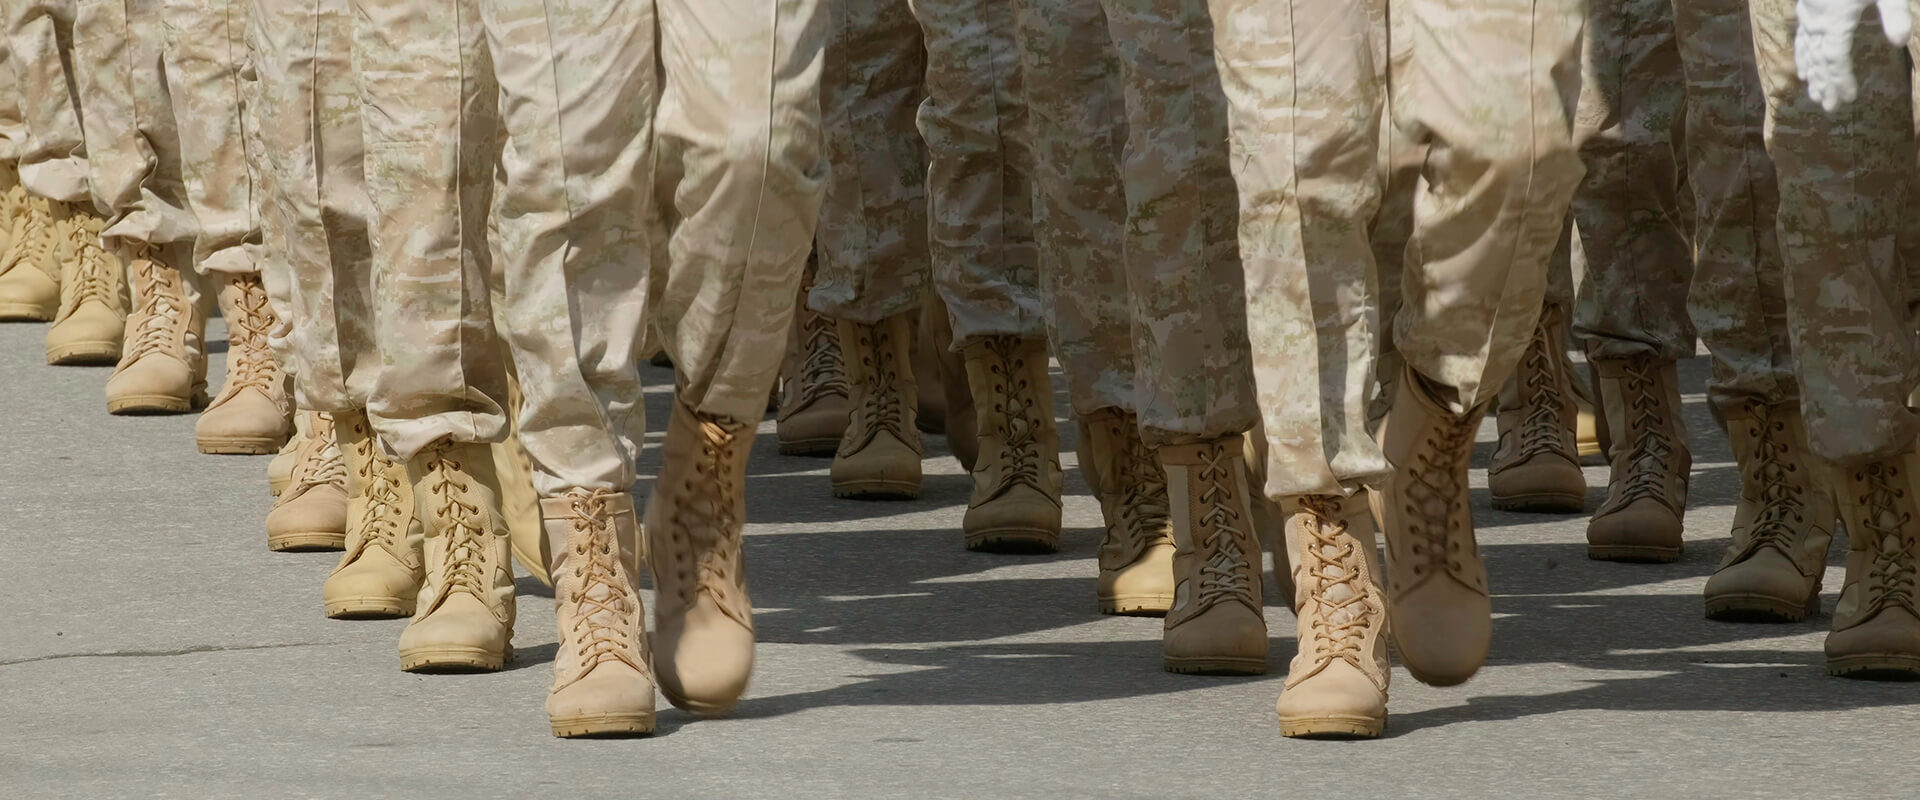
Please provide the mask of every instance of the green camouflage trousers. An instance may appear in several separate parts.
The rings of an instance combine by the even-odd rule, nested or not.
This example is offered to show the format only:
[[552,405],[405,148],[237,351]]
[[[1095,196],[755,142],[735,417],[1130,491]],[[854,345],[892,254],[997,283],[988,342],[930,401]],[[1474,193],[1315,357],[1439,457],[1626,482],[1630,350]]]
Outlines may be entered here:
[[250,0],[160,0],[165,34],[164,67],[176,124],[187,200],[196,222],[194,267],[203,273],[258,274],[256,254],[260,240],[249,145],[244,136],[243,115],[255,112],[244,106],[240,75],[246,59],[246,32]]
[[80,121],[76,76],[70,74],[76,0],[6,0],[4,5],[11,66],[18,85],[20,107],[28,135],[18,159],[21,182],[29,191],[50,200],[72,203],[86,202],[90,196],[85,142]]
[[[1411,192],[1411,224],[1400,264],[1398,312],[1393,315],[1392,345],[1458,414],[1491,398],[1524,350],[1545,294],[1547,265],[1582,170],[1572,143],[1583,1],[1411,0],[1387,8],[1394,53],[1381,46],[1379,16],[1363,5],[1320,0],[1213,0],[1213,20],[1231,111],[1232,160],[1238,180],[1248,323],[1269,455],[1267,492],[1271,496],[1350,492],[1389,469],[1366,427],[1366,408],[1381,340],[1381,271],[1392,271],[1392,253],[1379,255],[1369,227],[1391,240],[1402,223],[1375,218],[1407,213],[1395,207],[1381,212],[1383,184],[1393,189],[1408,160],[1419,159],[1424,182]],[[1382,135],[1382,110],[1389,111],[1396,137]]]
[[1797,25],[1794,0],[1752,0],[1753,39],[1766,106],[1766,141],[1779,185],[1778,242],[1785,273],[1787,318],[1811,449],[1818,456],[1844,466],[1886,457],[1914,447],[1920,421],[1907,399],[1920,380],[1920,355],[1910,303],[1916,288],[1901,238],[1912,219],[1915,145],[1911,76],[1907,54],[1886,46],[1877,18],[1870,15],[1855,35],[1853,59],[1859,83],[1859,97],[1830,115],[1813,102],[1795,75],[1793,37]]
[[[636,361],[649,307],[679,370],[679,400],[704,413],[742,420],[759,419],[782,356],[799,274],[813,237],[823,175],[817,93],[825,19],[814,0],[663,0],[653,3],[505,0],[355,0],[354,56],[365,136],[365,176],[373,208],[373,325],[380,361],[367,408],[384,443],[404,459],[438,439],[498,442],[505,434],[505,351],[511,354],[525,397],[518,428],[543,495],[574,487],[626,489],[636,480],[633,463],[644,426]],[[488,296],[492,262],[498,262],[504,301],[496,310]],[[650,286],[650,260],[666,259],[665,280]],[[497,196],[492,189],[496,159],[504,176]],[[497,247],[486,243],[489,224],[497,229]]]
[[1111,406],[1136,412],[1149,443],[1164,444],[1211,439],[1248,431],[1258,419],[1249,360],[1242,271],[1238,253],[1233,176],[1228,164],[1226,106],[1214,61],[1212,27],[1202,0],[1027,0],[1016,5],[1035,151],[1036,229],[1050,340],[1066,375],[1072,404],[1080,414]]

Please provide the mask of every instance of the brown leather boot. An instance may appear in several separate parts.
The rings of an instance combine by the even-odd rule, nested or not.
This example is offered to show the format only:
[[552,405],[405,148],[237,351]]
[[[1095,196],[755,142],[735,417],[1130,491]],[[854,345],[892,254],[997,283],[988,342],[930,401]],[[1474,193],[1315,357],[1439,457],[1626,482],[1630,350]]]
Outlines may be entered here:
[[839,332],[853,389],[853,411],[830,471],[835,497],[858,499],[910,499],[919,497],[923,451],[915,423],[917,390],[911,369],[912,351],[911,314],[899,314],[870,326],[840,319]]
[[268,337],[278,323],[259,275],[229,275],[219,294],[219,303],[228,326],[229,345],[226,378],[220,391],[196,422],[196,440],[201,453],[258,455],[275,452],[291,434],[293,409],[288,377],[281,371],[269,348]]
[[1580,467],[1576,431],[1578,415],[1563,344],[1553,338],[1555,307],[1549,306],[1536,326],[1535,332],[1513,375],[1499,392],[1497,421],[1500,439],[1487,475],[1492,506],[1497,509],[1533,513],[1577,513],[1584,509],[1587,486]]
[[655,687],[649,664],[639,581],[640,543],[631,496],[624,492],[575,488],[559,496],[539,499],[549,550],[554,554],[550,572],[555,576],[555,604],[560,639],[554,661],[555,679],[545,704],[554,736],[563,738],[631,734],[644,735],[653,732]]
[[1487,407],[1483,404],[1457,416],[1436,398],[1422,377],[1405,366],[1395,385],[1395,397],[1379,434],[1383,452],[1394,469],[1373,496],[1374,510],[1386,540],[1390,631],[1406,667],[1418,681],[1448,687],[1468,680],[1485,661],[1491,638],[1490,596],[1484,564],[1478,554],[1469,502],[1468,471],[1476,432]]
[[1750,400],[1737,409],[1722,413],[1741,478],[1741,495],[1735,510],[1729,549],[1705,587],[1706,617],[1729,621],[1797,622],[1819,611],[1819,593],[1837,510],[1820,469],[1807,449],[1805,430],[1796,404],[1769,405]]
[[973,490],[963,522],[967,549],[1003,552],[1052,552],[1058,549],[1061,526],[1062,474],[1058,463],[1059,439],[1054,421],[1046,348],[1043,340],[998,336],[985,338],[965,348],[968,384],[982,394],[974,400],[981,458],[972,470]]
[[1172,607],[1175,591],[1173,560],[1175,551],[1166,477],[1154,450],[1143,441],[1135,415],[1109,406],[1079,418],[1080,469],[1100,502],[1106,530],[1098,552],[1099,576],[1097,590],[1100,613],[1117,615],[1162,616]]
[[424,574],[413,617],[398,642],[403,671],[495,671],[511,658],[511,642],[515,616],[514,583],[507,525],[500,507],[498,484],[491,447],[482,443],[459,443],[444,439],[426,447],[405,465],[416,502],[415,514],[423,527]]
[[656,593],[654,662],[661,691],[674,706],[705,716],[729,711],[746,690],[754,659],[754,632],[742,552],[745,470],[755,432],[755,425],[702,415],[676,401],[669,424],[661,470],[647,506],[644,525]]
[[125,350],[106,387],[107,409],[112,414],[179,414],[204,407],[208,403],[204,337],[205,319],[188,297],[180,267],[167,262],[162,248],[141,244],[131,248],[130,268],[137,305],[127,318]]
[[5,219],[7,230],[7,247],[0,259],[0,321],[49,321],[54,319],[60,308],[62,297],[60,278],[63,270],[55,255],[59,230],[54,223],[48,201],[27,193],[17,185],[7,191],[9,213]]
[[120,359],[128,315],[127,276],[120,260],[100,247],[100,234],[104,220],[76,203],[50,205],[56,224],[52,260],[59,265],[61,302],[45,338],[47,362],[53,365],[111,365]]
[[326,617],[340,619],[400,618],[412,615],[423,577],[423,529],[415,515],[416,499],[404,465],[388,458],[374,437],[363,410],[334,415],[334,423],[346,469],[348,493],[345,554],[323,585],[322,594]]
[[268,546],[271,551],[340,550],[345,544],[348,511],[347,470],[336,437],[335,427],[329,414],[310,413],[308,425],[309,434],[296,456],[288,487],[280,495],[266,519]]
[[1845,579],[1825,647],[1828,672],[1833,675],[1853,678],[1910,680],[1920,678],[1920,455],[1911,449],[1901,455],[1850,468],[1832,468],[1829,473],[1849,541]]
[[786,358],[782,368],[781,401],[776,420],[779,453],[786,455],[826,457],[835,454],[848,427],[852,409],[849,386],[837,321],[808,309],[805,303],[807,292],[804,285],[799,294]]
[[1678,560],[1682,552],[1683,522],[1691,460],[1674,362],[1642,357],[1593,359],[1607,421],[1605,428],[1611,439],[1609,496],[1595,514],[1588,527],[1589,556],[1594,559],[1635,562],[1669,562]]
[[1284,737],[1374,738],[1380,736],[1386,724],[1389,677],[1386,600],[1377,582],[1375,530],[1365,495],[1347,496],[1302,496],[1285,501],[1287,550],[1279,560],[1290,560],[1295,592],[1298,649],[1276,707]]
[[1176,582],[1174,603],[1165,617],[1163,645],[1165,670],[1178,673],[1219,674],[1262,674],[1266,671],[1267,641],[1263,611],[1260,547],[1255,533],[1242,436],[1237,435],[1200,443],[1159,447],[1158,457],[1167,477],[1175,551],[1173,565]]

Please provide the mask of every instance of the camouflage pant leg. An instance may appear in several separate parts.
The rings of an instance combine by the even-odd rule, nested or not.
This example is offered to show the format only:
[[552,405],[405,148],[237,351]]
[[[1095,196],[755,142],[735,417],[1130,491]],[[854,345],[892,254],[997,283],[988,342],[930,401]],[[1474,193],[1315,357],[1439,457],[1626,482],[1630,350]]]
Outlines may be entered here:
[[1511,372],[1530,339],[1543,300],[1547,262],[1563,228],[1567,205],[1583,171],[1572,140],[1584,6],[1583,0],[1410,0],[1393,8],[1394,38],[1408,37],[1412,52],[1406,69],[1392,74],[1395,122],[1413,141],[1428,144],[1426,189],[1418,194],[1403,286],[1403,305],[1395,322],[1395,346],[1410,367],[1442,388],[1443,398],[1457,414],[1492,397]]
[[4,36],[0,36],[0,160],[10,165],[17,163],[30,144],[28,131],[21,103],[22,95],[15,71],[10,44]]
[[[94,203],[108,218],[102,237],[108,247],[137,243],[191,243],[196,232],[191,212],[186,207],[184,181],[179,171],[179,139],[160,59],[164,44],[159,0],[80,0],[76,7],[74,30],[74,58]],[[170,264],[190,273],[189,264]],[[190,293],[197,282],[188,280]]]
[[836,0],[825,5],[829,20],[825,59],[819,79],[829,176],[819,217],[817,278],[808,300],[810,308],[825,314],[868,323],[920,308],[931,272],[928,238],[927,154],[914,122],[926,93],[926,51],[907,0]]
[[1117,59],[1099,4],[1093,0],[1020,0],[1015,8],[1021,63],[1025,78],[1035,156],[1035,233],[1041,289],[1045,300],[1048,337],[1065,374],[1071,406],[1082,415],[1107,407],[1138,411],[1127,277],[1124,268],[1125,199],[1122,191],[1121,166],[1126,136],[1125,111]]
[[19,165],[22,183],[33,193],[50,200],[72,203],[89,201],[90,192],[85,143],[80,121],[77,83],[70,74],[75,0],[7,0],[5,6],[11,61],[20,93],[20,103],[29,136],[26,149],[20,154]]
[[[500,184],[493,209],[498,241],[496,256],[504,290],[496,318],[511,352],[522,396],[517,415],[518,440],[532,460],[534,485],[543,497],[577,487],[625,491],[637,481],[634,460],[644,436],[644,411],[638,367],[647,303],[648,265],[634,255],[648,252],[643,200],[650,178],[655,97],[656,24],[652,4],[575,0],[485,0],[482,12],[500,92],[505,139]],[[752,220],[748,209],[738,209],[734,220]]]
[[1382,94],[1375,67],[1372,26],[1366,5],[1338,0],[1212,0],[1212,14],[1224,88],[1230,104],[1232,162],[1240,194],[1240,247],[1246,275],[1247,322],[1267,446],[1266,491],[1269,496],[1342,493],[1388,471],[1387,462],[1367,429],[1367,394],[1371,385],[1378,326],[1374,257],[1367,227],[1378,211],[1382,189],[1377,178]]
[[954,326],[953,348],[962,348],[983,336],[1010,335],[1032,338],[1045,336],[1033,231],[1033,154],[1023,82],[1015,44],[1013,7],[1003,0],[915,0],[914,11],[922,27],[928,56],[927,99],[920,107],[918,125],[930,156],[926,192],[930,210],[932,275]]
[[[742,421],[761,420],[786,347],[799,278],[815,236],[828,169],[822,141],[821,73],[829,9],[816,0],[660,0],[663,99],[657,122],[657,196],[672,230],[666,245],[669,268],[657,309],[658,326],[677,367],[680,399],[698,411]],[[741,220],[753,214],[752,232],[742,231]]]
[[1693,355],[1695,338],[1685,305],[1694,256],[1688,236],[1692,220],[1683,218],[1680,198],[1684,172],[1681,156],[1687,96],[1675,34],[1673,0],[1593,0],[1587,28],[1585,65],[1575,131],[1586,173],[1571,205],[1576,227],[1573,256],[1585,269],[1573,327],[1592,353],[1609,358],[1648,354],[1673,360]]
[[238,74],[243,66],[247,14],[251,0],[161,0],[165,37],[165,75],[172,99],[188,203],[196,219],[195,265],[202,273],[257,274],[260,270],[247,244],[259,238],[253,194],[256,190],[248,167],[249,149],[243,133],[243,107]]
[[[292,296],[292,276],[288,266],[286,237],[278,222],[277,189],[262,134],[261,117],[269,112],[263,99],[264,88],[258,74],[263,52],[271,49],[265,28],[260,24],[260,3],[273,0],[238,0],[245,3],[245,51],[237,77],[243,112],[241,119],[248,157],[248,169],[252,182],[253,217],[258,222],[260,237],[248,243],[253,262],[259,265],[263,284],[278,324],[268,333],[268,344],[279,367],[293,378],[297,397],[300,381],[290,339],[294,332]],[[296,424],[305,415],[296,415]]]
[[1695,268],[1689,300],[1690,316],[1713,355],[1709,396],[1724,409],[1751,398],[1767,403],[1797,402],[1798,392],[1786,318],[1785,280],[1774,218],[1780,195],[1764,142],[1765,103],[1753,59],[1752,33],[1746,3],[1736,0],[1676,0],[1674,7],[1679,45],[1688,89],[1686,139],[1689,184],[1695,198]]
[[372,266],[367,227],[370,211],[365,190],[360,104],[352,68],[353,26],[348,0],[255,0],[255,63],[260,89],[259,134],[272,201],[261,226],[285,263],[290,325],[288,345],[300,407],[331,412],[366,408],[380,364],[372,320]]
[[1860,97],[1830,115],[1809,99],[1795,72],[1793,39],[1796,23],[1794,0],[1754,0],[1750,6],[1758,69],[1767,104],[1767,141],[1779,186],[1777,234],[1786,276],[1787,316],[1811,448],[1817,456],[1844,465],[1885,457],[1914,446],[1920,420],[1908,405],[1909,394],[1920,381],[1920,354],[1907,304],[1913,288],[1897,253],[1903,222],[1911,215],[1914,138],[1908,62],[1902,53],[1886,46],[1877,19],[1863,23],[1856,35],[1853,55]]
[[438,440],[497,442],[506,436],[506,368],[492,319],[486,227],[499,122],[492,109],[495,95],[479,15],[472,0],[352,0],[354,69],[361,101],[365,178],[371,203],[373,330],[379,359],[368,403],[368,415],[384,444],[404,460]]

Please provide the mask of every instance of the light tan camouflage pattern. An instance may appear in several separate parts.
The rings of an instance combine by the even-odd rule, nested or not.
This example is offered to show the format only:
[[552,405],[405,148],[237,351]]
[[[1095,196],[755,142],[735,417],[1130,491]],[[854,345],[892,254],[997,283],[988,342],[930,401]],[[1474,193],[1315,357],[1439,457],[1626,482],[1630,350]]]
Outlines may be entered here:
[[170,92],[188,204],[196,220],[195,268],[203,273],[258,274],[254,251],[260,236],[253,194],[258,190],[248,164],[252,154],[244,134],[243,116],[255,110],[245,106],[239,74],[245,63],[247,18],[251,0],[161,0],[166,82]]
[[[294,326],[292,277],[288,266],[286,238],[278,222],[277,191],[263,138],[261,116],[269,111],[263,99],[264,87],[260,79],[259,66],[263,51],[271,49],[257,0],[241,0],[249,6],[245,15],[245,55],[238,75],[242,107],[255,112],[242,114],[242,133],[247,142],[249,171],[255,187],[251,195],[255,206],[253,215],[259,226],[260,238],[248,245],[253,253],[253,261],[260,267],[263,284],[276,319],[276,326],[269,331],[268,344],[280,369],[291,376],[297,391],[300,379],[296,373],[291,342]],[[296,424],[307,415],[295,414]]]
[[[81,0],[76,5],[73,54],[94,204],[107,220],[100,237],[107,248],[124,248],[138,243],[157,244],[190,243],[196,235],[195,219],[186,206],[185,187],[180,171],[179,139],[162,65],[164,41],[160,0]],[[188,275],[184,280],[191,301],[198,302],[198,282]],[[191,274],[191,264],[168,264]]]
[[1913,448],[1920,420],[1907,401],[1920,378],[1920,352],[1909,304],[1916,288],[1902,261],[1900,235],[1913,218],[1914,88],[1907,55],[1886,46],[1876,15],[1869,14],[1855,36],[1853,58],[1860,89],[1858,98],[1828,115],[1809,97],[1794,68],[1795,1],[1753,0],[1750,9],[1759,76],[1766,102],[1766,140],[1779,185],[1778,240],[1786,277],[1787,317],[1811,451],[1843,467],[1888,457]]
[[30,144],[30,136],[21,106],[22,97],[12,58],[10,43],[5,36],[0,35],[0,161],[10,165],[17,162]]
[[18,160],[21,182],[30,191],[49,200],[72,203],[89,202],[90,192],[85,142],[80,120],[77,84],[69,72],[76,0],[6,0],[4,7],[11,64],[20,95],[20,106],[29,136]]
[[1037,221],[1041,282],[1047,297],[1050,338],[1066,373],[1072,404],[1081,414],[1109,406],[1138,413],[1146,441],[1157,445],[1208,440],[1249,430],[1257,418],[1246,335],[1244,285],[1237,244],[1233,177],[1228,165],[1226,104],[1214,61],[1212,27],[1202,0],[1028,0],[1017,9],[1036,163]]

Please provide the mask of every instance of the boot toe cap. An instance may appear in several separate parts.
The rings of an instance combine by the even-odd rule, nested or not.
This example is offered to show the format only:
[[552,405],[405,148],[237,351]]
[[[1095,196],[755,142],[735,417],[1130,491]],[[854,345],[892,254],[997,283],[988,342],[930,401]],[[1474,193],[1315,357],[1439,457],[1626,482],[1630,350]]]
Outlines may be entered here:
[[250,386],[208,408],[196,421],[196,436],[202,440],[258,440],[273,448],[279,447],[291,432],[291,416],[283,406]]
[[1769,606],[1791,614],[1782,615],[1792,618],[1803,617],[1810,596],[1817,588],[1817,577],[1806,576],[1787,558],[1771,548],[1764,548],[1747,558],[1718,569],[1708,580],[1704,592],[1710,613],[1717,607],[1735,610],[1744,607],[1756,609]]
[[703,603],[678,624],[663,623],[654,640],[654,665],[661,690],[674,706],[705,716],[723,714],[732,708],[744,693],[750,680],[754,657],[753,631]]
[[1619,509],[1602,512],[1589,523],[1587,534],[1590,556],[1597,559],[1631,561],[1671,561],[1679,559],[1683,546],[1683,524],[1681,518],[1664,503],[1650,498],[1641,498]]
[[1576,512],[1584,505],[1587,489],[1585,477],[1577,464],[1565,458],[1543,453],[1488,475],[1489,491],[1495,502],[1503,507]]
[[1435,686],[1457,685],[1471,678],[1484,663],[1490,648],[1491,638],[1490,598],[1451,579],[1442,578],[1431,581],[1394,599],[1390,606],[1392,640],[1400,653],[1402,662],[1418,681]]
[[1178,672],[1257,674],[1265,672],[1268,649],[1267,631],[1263,617],[1240,602],[1227,602],[1216,605],[1196,616],[1175,622],[1171,620],[1163,636],[1163,653],[1168,669]]
[[556,687],[546,698],[546,711],[555,722],[627,718],[633,721],[651,720],[655,710],[655,686],[646,674],[616,659],[593,665],[585,675]]
[[[1334,660],[1312,675],[1283,689],[1276,703],[1276,711],[1286,736],[1378,736],[1383,730],[1387,715],[1387,695],[1373,680],[1345,660]],[[1296,662],[1294,669],[1306,668]]]

